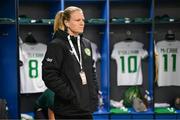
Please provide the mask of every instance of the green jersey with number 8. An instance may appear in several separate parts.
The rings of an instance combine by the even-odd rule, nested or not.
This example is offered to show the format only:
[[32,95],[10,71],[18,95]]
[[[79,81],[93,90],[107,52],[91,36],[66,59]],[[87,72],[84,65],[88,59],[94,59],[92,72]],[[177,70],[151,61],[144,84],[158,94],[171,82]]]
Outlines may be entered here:
[[46,45],[41,43],[33,44],[24,43],[22,44],[21,44],[19,49],[20,53],[20,59],[23,63],[23,66],[20,67],[20,76],[21,82],[20,80],[21,86],[21,93],[32,93],[43,92],[46,88],[46,87],[42,79],[42,70],[41,65],[42,67],[42,61],[44,57],[47,47]]

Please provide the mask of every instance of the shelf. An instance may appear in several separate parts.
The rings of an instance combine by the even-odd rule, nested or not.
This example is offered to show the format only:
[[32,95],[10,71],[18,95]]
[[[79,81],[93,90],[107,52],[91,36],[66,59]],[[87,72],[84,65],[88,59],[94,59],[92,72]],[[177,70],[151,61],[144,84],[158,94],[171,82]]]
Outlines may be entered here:
[[106,20],[104,19],[96,18],[93,18],[85,20],[85,25],[106,25]]
[[173,109],[172,107],[170,108],[171,107],[166,107],[162,108],[156,108],[154,109],[154,113],[163,115],[166,114],[176,114],[177,112],[174,107]]
[[89,5],[87,6],[95,5],[99,6],[99,9],[101,5],[105,4],[106,0],[64,0],[65,8],[72,5],[73,6],[77,6],[81,5],[82,10],[83,9],[82,5]]
[[15,25],[17,23],[13,22],[0,22],[0,25]]
[[17,23],[16,22],[14,19],[8,18],[0,18],[0,24],[8,25],[12,25]]
[[103,110],[99,110],[93,113],[94,114],[109,114],[111,112],[109,112],[105,109],[101,109]]
[[100,2],[105,2],[107,0],[63,0],[66,2],[97,2],[95,3]]
[[132,114],[153,114],[154,113],[152,108],[148,108],[147,111],[143,112],[137,112],[133,110],[135,109],[131,108],[130,110]]
[[19,23],[19,25],[32,26],[30,25],[35,26],[52,26],[53,24],[54,23],[49,24],[45,23]]
[[[46,25],[44,26],[49,25],[47,26],[52,25],[54,24],[54,19],[42,19],[38,20],[26,19],[22,20],[24,19],[20,20],[19,21],[19,25]],[[106,20],[102,19],[98,20],[99,19],[90,19],[86,21],[85,20],[85,25],[96,25],[94,26],[99,25],[97,26],[102,25],[106,25]],[[31,22],[32,21],[34,22]],[[38,22],[39,21],[41,22]]]
[[[154,113],[153,110],[151,108],[148,108],[147,111],[144,111],[144,112],[136,112],[133,108],[128,108],[128,111],[127,112],[123,111],[117,108],[113,108],[114,110],[117,111],[116,113],[113,112],[111,112],[111,114],[127,114],[127,115],[130,115],[130,114],[153,114]],[[119,112],[118,112],[119,111]]]
[[137,23],[131,22],[133,23],[110,23],[110,25],[151,25],[152,23],[151,22],[141,23]]
[[127,3],[131,3],[134,2],[132,3],[142,2],[146,2],[146,0],[110,0],[110,2],[118,2]]
[[162,21],[164,22],[160,21],[162,22],[155,22],[155,24],[180,24],[180,20],[179,22],[174,22]]
[[61,2],[61,0],[19,0],[19,2]]
[[106,25],[106,23],[85,23],[85,25]]

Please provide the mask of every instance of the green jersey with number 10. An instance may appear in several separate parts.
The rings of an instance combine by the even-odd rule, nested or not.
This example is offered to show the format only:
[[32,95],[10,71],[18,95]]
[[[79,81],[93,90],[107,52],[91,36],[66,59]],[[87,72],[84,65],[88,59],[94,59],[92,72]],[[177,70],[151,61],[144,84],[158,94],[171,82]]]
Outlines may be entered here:
[[23,43],[22,45],[21,43],[19,50],[20,48],[20,59],[23,63],[23,66],[20,67],[20,76],[21,82],[20,80],[21,86],[21,93],[32,93],[43,92],[46,88],[46,87],[42,79],[42,70],[41,65],[42,67],[42,61],[44,57],[47,47],[45,44],[39,43],[35,44],[31,44]]
[[117,84],[118,86],[129,85],[141,85],[142,83],[142,76],[141,63],[141,59],[147,56],[147,51],[143,49],[143,44],[139,42],[135,41],[130,41],[132,42],[119,42],[115,44],[113,49],[111,57],[116,60],[117,66]]

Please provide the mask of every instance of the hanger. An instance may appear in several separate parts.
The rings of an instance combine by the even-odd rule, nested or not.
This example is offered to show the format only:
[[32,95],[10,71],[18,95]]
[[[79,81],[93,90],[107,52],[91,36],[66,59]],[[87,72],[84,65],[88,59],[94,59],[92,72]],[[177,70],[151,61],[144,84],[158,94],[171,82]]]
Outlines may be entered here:
[[165,40],[175,40],[175,35],[172,30],[168,30],[168,31],[165,36]]
[[127,36],[125,40],[126,41],[132,41],[133,40],[132,37],[132,32],[129,30],[126,31],[126,36]]
[[34,36],[33,36],[31,32],[28,32],[28,33],[25,39],[25,43],[31,43],[36,44],[37,42],[37,41]]

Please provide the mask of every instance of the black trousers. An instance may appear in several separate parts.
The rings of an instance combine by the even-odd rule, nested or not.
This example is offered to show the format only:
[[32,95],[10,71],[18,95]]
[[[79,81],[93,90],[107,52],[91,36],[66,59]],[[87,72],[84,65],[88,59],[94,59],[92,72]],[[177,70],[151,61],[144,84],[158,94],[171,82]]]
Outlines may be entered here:
[[55,119],[58,120],[67,120],[65,119],[74,120],[93,120],[93,116],[91,115],[78,115],[74,116],[76,115],[71,116],[57,115],[55,115]]

